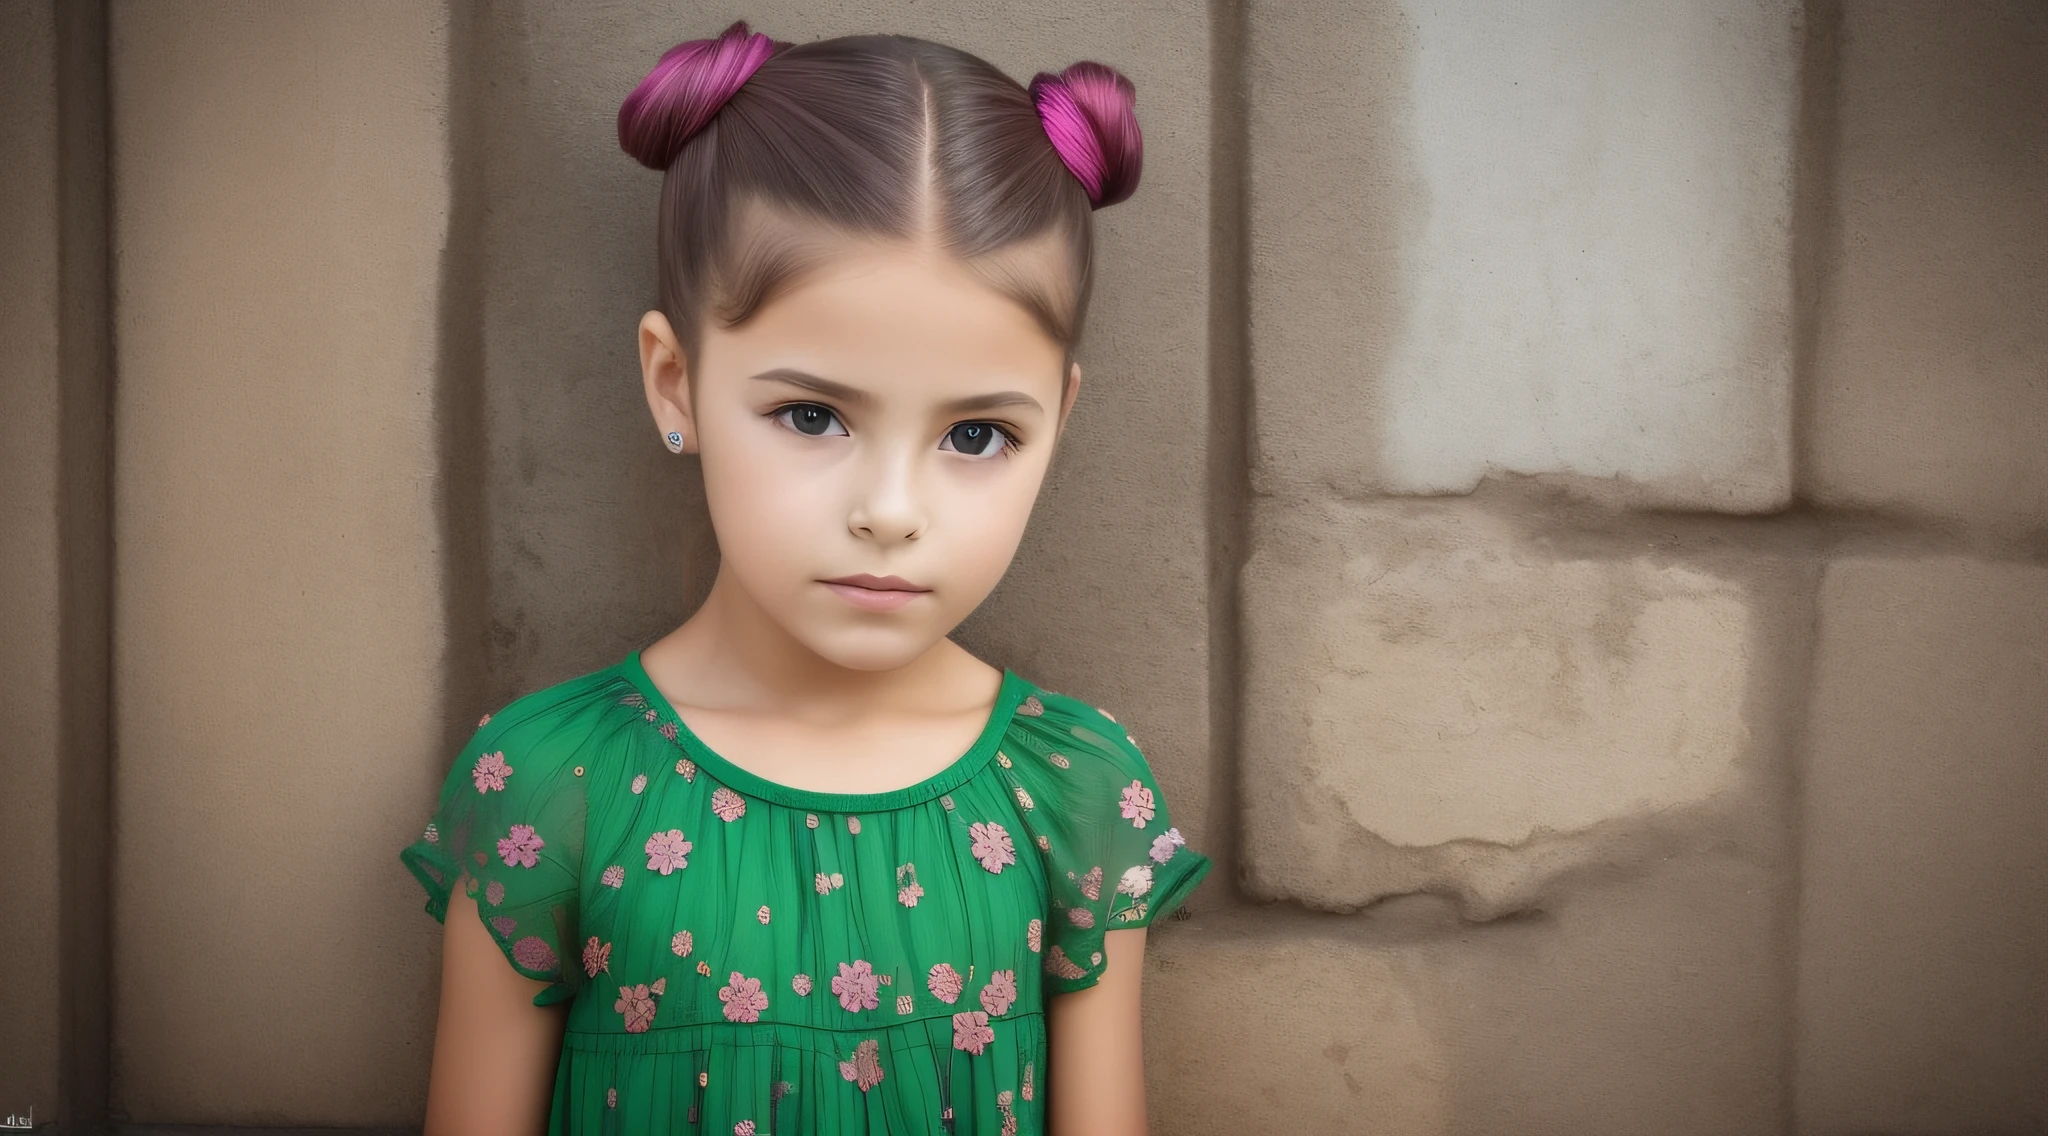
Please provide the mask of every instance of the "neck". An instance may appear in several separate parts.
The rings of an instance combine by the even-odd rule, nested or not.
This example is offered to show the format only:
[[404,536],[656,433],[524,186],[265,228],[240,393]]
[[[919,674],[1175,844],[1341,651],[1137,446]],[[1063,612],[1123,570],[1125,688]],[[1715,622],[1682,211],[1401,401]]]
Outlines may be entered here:
[[650,673],[694,704],[717,709],[789,710],[824,719],[895,710],[921,710],[986,700],[989,668],[949,639],[942,637],[917,658],[899,667],[875,671],[850,667],[821,656],[777,621],[722,567],[703,605],[684,624],[643,651],[642,658]]

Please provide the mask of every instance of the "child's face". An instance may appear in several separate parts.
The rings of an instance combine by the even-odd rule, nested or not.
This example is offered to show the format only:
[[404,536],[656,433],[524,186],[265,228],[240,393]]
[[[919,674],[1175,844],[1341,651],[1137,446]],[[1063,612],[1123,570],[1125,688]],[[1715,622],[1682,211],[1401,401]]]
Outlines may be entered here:
[[[804,276],[737,328],[704,327],[692,392],[665,317],[650,312],[640,336],[649,397],[660,431],[681,431],[686,449],[700,454],[709,510],[721,553],[720,578],[796,640],[832,664],[863,670],[893,669],[918,659],[977,607],[996,585],[1014,556],[1080,380],[1078,365],[1062,373],[1064,351],[1022,307],[943,252],[865,245]],[[1016,270],[1058,272],[1057,247],[1014,253]],[[830,583],[860,575],[898,578],[919,590],[893,593]]]

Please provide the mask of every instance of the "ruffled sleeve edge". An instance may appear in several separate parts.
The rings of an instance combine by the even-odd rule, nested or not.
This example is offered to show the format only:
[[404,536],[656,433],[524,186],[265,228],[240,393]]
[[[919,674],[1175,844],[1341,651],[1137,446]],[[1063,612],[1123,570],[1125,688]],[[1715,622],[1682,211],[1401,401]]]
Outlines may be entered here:
[[[401,850],[400,859],[428,894],[423,910],[444,926],[456,879],[470,878],[464,870],[447,857],[437,844],[423,839]],[[532,1001],[534,1006],[546,1006],[572,998],[578,992],[574,979],[581,976],[562,964],[559,952],[556,957],[557,967],[552,971],[540,971],[527,966],[516,956],[515,941],[492,927],[480,903],[477,907],[479,921],[515,972],[531,980],[549,983],[548,987],[536,994]]]

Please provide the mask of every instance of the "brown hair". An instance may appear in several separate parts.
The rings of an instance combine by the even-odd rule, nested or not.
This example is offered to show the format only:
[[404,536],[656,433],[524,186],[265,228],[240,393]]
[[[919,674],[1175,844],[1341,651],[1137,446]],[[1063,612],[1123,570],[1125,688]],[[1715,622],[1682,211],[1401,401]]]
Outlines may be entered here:
[[[1040,73],[1028,89],[975,55],[929,41],[896,35],[851,36],[798,45],[772,42],[739,22],[715,39],[690,41],[672,48],[620,108],[620,145],[643,164],[665,172],[658,219],[660,302],[694,370],[702,318],[735,327],[847,237],[933,241],[1024,306],[1069,354],[1080,333],[1092,279],[1092,210],[1127,198],[1138,183],[1142,152],[1129,80],[1102,64],[1079,63],[1057,75]],[[1002,252],[1042,238],[1058,242],[1069,270],[1050,282],[1007,262]]]

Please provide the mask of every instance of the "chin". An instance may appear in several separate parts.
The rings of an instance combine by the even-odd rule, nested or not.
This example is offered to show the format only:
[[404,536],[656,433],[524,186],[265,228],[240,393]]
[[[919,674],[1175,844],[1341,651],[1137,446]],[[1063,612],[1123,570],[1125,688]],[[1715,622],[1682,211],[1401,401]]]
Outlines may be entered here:
[[869,630],[802,636],[803,641],[820,657],[836,665],[852,670],[878,672],[894,670],[913,663],[931,649],[943,636]]

